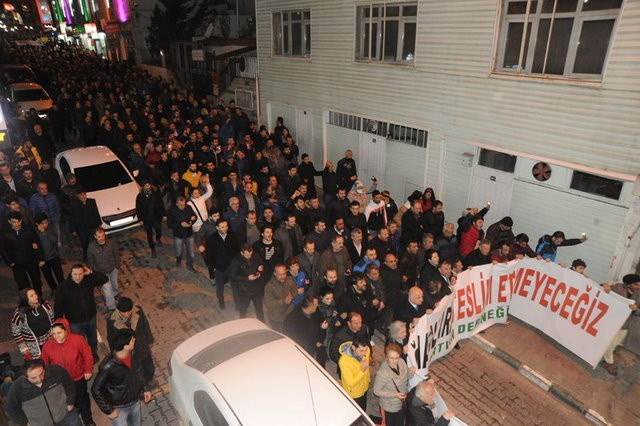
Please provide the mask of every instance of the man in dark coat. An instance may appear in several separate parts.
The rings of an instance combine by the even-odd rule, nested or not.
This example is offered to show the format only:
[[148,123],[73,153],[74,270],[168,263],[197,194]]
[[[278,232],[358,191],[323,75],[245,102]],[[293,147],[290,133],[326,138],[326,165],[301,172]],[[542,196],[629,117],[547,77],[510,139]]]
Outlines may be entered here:
[[76,197],[71,200],[69,219],[69,228],[73,236],[79,239],[81,244],[83,254],[83,258],[86,262],[87,254],[87,249],[91,238],[96,228],[102,224],[95,199],[89,198],[83,188],[78,187],[76,191]]
[[501,241],[506,241],[510,244],[516,239],[512,230],[513,222],[512,218],[508,216],[501,218],[501,220],[493,224],[487,229],[486,235],[486,239],[491,240],[491,249],[493,250],[499,248]]
[[8,215],[8,221],[9,227],[3,232],[1,241],[1,252],[6,264],[12,269],[14,279],[18,285],[19,290],[32,287],[38,294],[42,295],[42,290],[39,266],[44,266],[44,257],[38,239],[32,228],[23,225],[23,220],[21,212],[11,211]]
[[116,309],[107,320],[107,337],[110,347],[113,347],[114,338],[118,330],[125,329],[130,329],[135,333],[136,341],[136,349],[132,354],[139,362],[143,370],[144,377],[148,381],[152,381],[155,371],[151,351],[151,346],[154,342],[154,338],[147,318],[141,306],[132,304],[134,303],[130,298],[122,296],[118,301]]
[[401,224],[401,245],[406,246],[409,241],[422,241],[423,229],[421,222],[421,212],[422,206],[420,200],[414,200],[412,203],[411,208],[402,215]]
[[134,356],[136,341],[133,331],[129,329],[120,329],[114,334],[111,352],[100,365],[91,389],[91,393],[100,410],[112,419],[119,418],[120,424],[140,424],[140,396],[143,395],[143,401],[147,404],[151,400],[150,384],[145,378],[141,367]]
[[338,183],[339,187],[348,190],[350,189],[357,178],[356,164],[353,158],[353,153],[350,149],[345,152],[345,157],[338,161],[337,166],[336,172],[338,177]]
[[147,236],[147,240],[152,253],[153,258],[157,258],[153,235],[155,230],[155,239],[157,244],[161,246],[162,226],[162,222],[167,220],[166,211],[160,193],[152,187],[151,182],[145,181],[142,189],[136,198],[136,211],[138,219],[142,222]]
[[264,284],[261,278],[263,271],[263,267],[262,260],[258,254],[254,253],[253,246],[249,243],[245,243],[241,248],[241,252],[234,257],[229,268],[229,274],[231,281],[231,287],[236,289],[234,292],[234,298],[237,293],[238,299],[234,299],[235,306],[239,313],[240,318],[246,318],[246,313],[250,303],[253,302],[257,318],[264,322],[263,306],[264,290]]
[[463,262],[466,268],[492,263],[491,256],[491,243],[488,239],[484,239],[479,242],[479,246],[465,257]]
[[436,395],[435,385],[432,380],[421,382],[407,394],[407,411],[406,426],[443,426],[448,425],[450,420],[454,415],[451,411],[447,411],[437,418],[434,411],[436,407],[435,403]]
[[[217,232],[210,235],[206,242],[206,263],[209,269],[213,269],[216,273],[209,276],[215,276],[216,286],[216,295],[220,309],[225,309],[224,292],[224,285],[229,281],[228,268],[233,258],[239,253],[240,249],[237,237],[229,228],[228,220],[221,219],[216,223]],[[234,300],[237,300],[237,291],[234,291]]]
[[443,203],[438,200],[434,200],[432,208],[428,211],[423,213],[422,219],[423,231],[426,233],[431,233],[436,241],[443,232],[444,222]]
[[98,359],[97,352],[97,338],[96,315],[97,310],[94,295],[94,288],[102,286],[109,280],[107,276],[97,271],[93,271],[81,264],[74,264],[71,269],[70,277],[58,286],[55,296],[54,313],[56,318],[65,317],[69,322],[73,333],[82,334],[87,340],[92,350],[95,362]]
[[327,329],[329,325],[327,321],[322,318],[321,314],[317,312],[318,304],[317,299],[308,297],[303,299],[301,305],[295,308],[285,319],[283,332],[289,337],[297,343],[311,355],[315,354],[317,348],[322,347]]
[[415,324],[426,312],[426,307],[424,303],[424,293],[419,287],[415,286],[410,288],[407,296],[401,299],[399,303],[395,308],[394,313],[394,320],[398,320],[404,322],[408,329],[411,324]]

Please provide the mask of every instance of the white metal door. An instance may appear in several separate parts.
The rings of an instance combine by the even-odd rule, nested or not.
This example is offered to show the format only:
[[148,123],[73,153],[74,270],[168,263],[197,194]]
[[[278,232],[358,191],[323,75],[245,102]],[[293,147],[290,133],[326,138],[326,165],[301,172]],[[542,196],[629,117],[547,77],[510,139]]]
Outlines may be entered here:
[[491,207],[489,211],[485,216],[485,230],[490,225],[509,215],[511,206],[514,178],[513,174],[486,167],[476,165],[473,170],[469,198],[469,207],[475,207],[482,208],[486,205],[487,201],[491,201]]
[[356,157],[358,177],[367,188],[370,185],[371,177],[376,176],[378,183],[378,188],[384,188],[384,182],[386,155],[386,138],[374,134],[362,132],[360,135],[359,148],[359,152],[357,158]]
[[[296,132],[295,139],[300,151],[300,158],[303,153],[306,153],[310,155],[312,161],[316,160],[317,163],[319,160],[314,158],[313,135],[313,120],[311,112],[307,110],[296,109]],[[301,158],[298,159],[301,163]]]

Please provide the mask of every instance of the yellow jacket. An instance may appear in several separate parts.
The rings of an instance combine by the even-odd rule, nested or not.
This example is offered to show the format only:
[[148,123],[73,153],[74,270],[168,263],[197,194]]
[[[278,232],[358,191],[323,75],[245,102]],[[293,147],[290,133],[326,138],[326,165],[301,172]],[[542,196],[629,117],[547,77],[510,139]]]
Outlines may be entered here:
[[[338,365],[339,364],[341,375],[341,383],[346,392],[353,398],[358,398],[363,396],[367,391],[370,385],[371,380],[370,367],[363,371],[361,369],[360,361],[354,357],[352,347],[352,342],[349,341],[342,344],[339,350],[341,354]],[[368,348],[364,358],[370,360],[370,348]]]
[[196,188],[198,187],[200,182],[200,178],[203,174],[199,171],[194,175],[188,170],[182,175],[182,179],[190,183],[190,184],[192,188]]
[[[42,161],[38,151],[36,147],[32,147],[30,150],[37,164],[39,170],[42,166]],[[15,152],[16,156],[28,158],[24,151],[22,146],[20,146]]]

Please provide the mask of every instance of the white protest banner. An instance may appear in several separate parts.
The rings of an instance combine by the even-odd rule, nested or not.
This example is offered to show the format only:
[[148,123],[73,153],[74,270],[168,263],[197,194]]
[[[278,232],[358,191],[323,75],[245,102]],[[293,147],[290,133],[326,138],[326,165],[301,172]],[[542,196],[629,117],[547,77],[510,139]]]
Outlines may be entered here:
[[505,323],[508,312],[537,328],[595,367],[630,313],[629,300],[605,293],[598,284],[576,272],[553,263],[532,259],[523,259],[509,264],[483,265],[459,274],[451,295],[443,298],[433,312],[420,318],[409,338],[409,363],[418,368],[418,374],[425,374],[432,362],[450,352],[459,339],[470,337],[494,324]]
[[600,285],[578,273],[550,262],[543,262],[533,259],[523,259],[517,263],[513,280],[512,295],[509,313],[542,331],[595,368],[630,313],[629,305],[632,301],[615,297],[604,292]]
[[460,274],[450,296],[443,298],[432,313],[421,317],[409,339],[409,357],[412,365],[425,372],[433,361],[447,354],[460,338],[468,338],[494,324],[506,322],[510,295],[507,285],[500,286],[499,275],[507,276],[509,272],[507,265],[483,265],[464,272]]

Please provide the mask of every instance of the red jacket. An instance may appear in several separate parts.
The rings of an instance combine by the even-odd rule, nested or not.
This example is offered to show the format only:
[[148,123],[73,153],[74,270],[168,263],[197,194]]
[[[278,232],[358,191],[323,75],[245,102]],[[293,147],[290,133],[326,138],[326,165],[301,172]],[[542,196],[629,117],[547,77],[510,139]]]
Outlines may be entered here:
[[462,257],[466,256],[475,249],[476,243],[479,240],[483,237],[483,231],[477,229],[472,225],[468,231],[462,233],[459,248],[459,252]]
[[84,374],[90,374],[93,370],[93,358],[91,349],[84,337],[78,334],[72,333],[68,322],[65,318],[61,318],[54,321],[54,323],[60,323],[64,324],[68,334],[66,339],[63,343],[59,343],[52,337],[44,344],[41,357],[46,365],[58,365],[62,367],[67,371],[74,381],[78,381],[82,379]]

